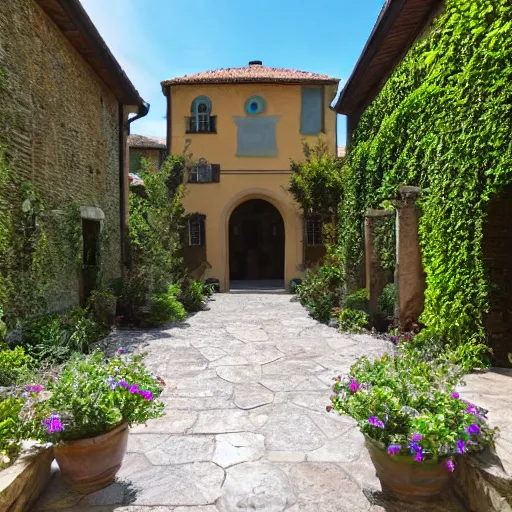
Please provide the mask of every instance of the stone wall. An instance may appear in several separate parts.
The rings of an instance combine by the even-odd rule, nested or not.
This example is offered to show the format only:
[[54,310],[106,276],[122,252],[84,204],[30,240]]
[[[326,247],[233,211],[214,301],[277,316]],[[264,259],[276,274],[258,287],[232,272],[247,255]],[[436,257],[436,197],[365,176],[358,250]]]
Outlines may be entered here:
[[505,192],[492,198],[488,208],[487,217],[484,227],[484,261],[486,265],[491,285],[490,294],[490,311],[485,320],[486,328],[489,334],[489,344],[493,350],[496,364],[500,366],[512,366],[507,355],[512,352],[512,201],[512,187],[508,187]]
[[[117,277],[120,272],[119,111],[119,105],[114,95],[83,60],[54,24],[32,0],[0,0],[0,68],[6,80],[0,90],[0,143],[4,146],[12,168],[19,179],[31,181],[55,209],[70,203],[101,208],[106,215],[102,226],[108,234],[109,244],[108,250],[102,257],[107,277]],[[78,302],[78,275],[62,276],[56,289],[53,307],[63,307]]]

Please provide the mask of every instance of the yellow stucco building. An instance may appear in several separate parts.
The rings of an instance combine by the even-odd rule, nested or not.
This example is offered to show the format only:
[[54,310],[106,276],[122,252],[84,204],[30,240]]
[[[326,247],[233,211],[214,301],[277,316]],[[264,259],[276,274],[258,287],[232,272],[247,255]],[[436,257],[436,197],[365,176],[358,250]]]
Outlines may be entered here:
[[336,114],[329,107],[337,92],[338,80],[325,75],[293,70],[266,67],[259,61],[252,61],[245,67],[204,72],[162,82],[163,91],[167,98],[168,153],[180,154],[186,146],[198,165],[189,173],[184,202],[185,210],[190,214],[188,240],[185,255],[189,268],[205,270],[204,277],[219,278],[222,291],[229,290],[234,281],[289,284],[290,279],[302,276],[305,260],[305,245],[321,246],[320,227],[312,222],[306,227],[292,196],[287,192],[290,176],[290,159],[303,160],[303,141],[313,144],[323,138],[331,152],[336,155]]

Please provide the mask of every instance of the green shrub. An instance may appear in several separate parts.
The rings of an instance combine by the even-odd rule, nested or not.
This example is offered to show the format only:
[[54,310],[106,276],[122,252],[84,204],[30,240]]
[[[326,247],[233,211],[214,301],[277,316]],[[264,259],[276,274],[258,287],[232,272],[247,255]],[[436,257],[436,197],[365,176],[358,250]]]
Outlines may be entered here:
[[359,332],[363,330],[367,327],[368,323],[368,314],[363,311],[349,308],[341,308],[338,315],[338,319],[339,329],[342,331],[355,332]]
[[175,285],[170,285],[166,293],[153,294],[151,297],[150,306],[150,323],[153,325],[158,325],[166,323],[182,321],[187,317],[184,306],[177,298],[180,289]]
[[0,386],[9,386],[17,384],[21,379],[29,373],[29,367],[32,360],[31,357],[26,354],[24,349],[18,346],[12,349],[3,344],[0,344]]
[[205,293],[205,287],[204,283],[200,281],[188,280],[185,284],[179,296],[179,300],[183,305],[187,312],[196,312],[201,311],[204,307],[207,297]]
[[110,290],[104,289],[100,289],[96,290],[93,290],[87,302],[88,308],[98,323],[106,325],[111,325],[114,321],[116,310],[116,297]]
[[292,278],[290,282],[290,291],[292,294],[296,294],[297,292],[298,287],[303,283],[302,279],[298,278]]
[[143,355],[130,358],[116,356],[109,360],[105,360],[105,355],[99,350],[88,356],[75,355],[64,367],[57,379],[50,379],[48,383],[49,399],[34,403],[34,418],[32,426],[32,436],[38,439],[55,442],[76,440],[100,435],[112,429],[121,422],[126,422],[130,425],[144,423],[148,420],[162,415],[163,404],[157,400],[163,389],[161,379],[152,376],[143,364]]
[[20,452],[21,448],[22,433],[25,425],[20,420],[20,416],[24,402],[22,398],[12,397],[0,398],[0,470],[12,464],[17,456]]
[[327,323],[331,319],[332,313],[332,309],[339,305],[343,280],[342,279],[340,265],[335,260],[327,262],[316,270],[308,270],[303,281],[297,288],[297,295],[302,305],[308,309],[312,317],[322,322]]
[[52,313],[26,323],[22,328],[23,342],[31,356],[39,360],[45,359],[57,363],[63,362],[71,356],[73,352],[89,353],[93,345],[99,341],[108,332],[104,325],[98,323],[89,315],[88,311],[80,308],[74,308],[62,314]]
[[364,311],[365,313],[369,313],[369,298],[367,289],[364,288],[353,292],[347,295],[344,300],[344,306],[350,309]]
[[390,318],[394,317],[395,311],[395,307],[398,297],[398,291],[396,286],[394,283],[390,283],[385,286],[381,295],[378,300],[378,312],[386,318]]

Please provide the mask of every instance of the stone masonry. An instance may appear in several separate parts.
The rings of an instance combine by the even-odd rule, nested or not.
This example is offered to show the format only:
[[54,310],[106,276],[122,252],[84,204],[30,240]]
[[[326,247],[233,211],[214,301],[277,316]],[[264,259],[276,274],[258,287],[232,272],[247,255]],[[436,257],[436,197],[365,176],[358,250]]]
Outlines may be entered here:
[[[109,252],[102,257],[108,276],[117,277],[120,272],[119,105],[116,97],[85,62],[56,26],[33,0],[1,0],[0,6],[0,143],[4,148],[17,178],[31,181],[55,209],[73,202],[81,206],[93,206],[101,208],[105,214],[104,227],[109,235]],[[61,277],[54,299],[56,307],[77,303],[78,295],[77,276]]]
[[72,493],[57,474],[35,510],[59,512],[331,512],[401,512],[405,511],[463,512],[457,503],[446,496],[438,503],[408,506],[383,498],[361,434],[352,419],[326,412],[334,376],[348,372],[355,359],[364,354],[373,357],[390,349],[385,341],[366,335],[347,335],[314,321],[291,296],[274,294],[216,294],[210,310],[191,317],[187,323],[169,329],[118,333],[113,351],[120,345],[132,351],[146,351],[149,368],[168,382],[163,395],[166,416],[131,430],[127,455],[116,484],[86,497]]

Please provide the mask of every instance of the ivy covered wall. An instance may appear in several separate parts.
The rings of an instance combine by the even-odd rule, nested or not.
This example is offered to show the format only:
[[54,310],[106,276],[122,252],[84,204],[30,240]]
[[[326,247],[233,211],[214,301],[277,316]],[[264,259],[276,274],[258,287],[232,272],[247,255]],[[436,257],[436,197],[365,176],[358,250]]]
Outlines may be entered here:
[[356,281],[360,272],[363,253],[362,227],[365,208],[376,208],[395,196],[401,184],[422,186],[420,231],[423,259],[427,282],[425,310],[421,320],[434,332],[453,342],[484,340],[484,316],[488,309],[490,284],[483,258],[483,231],[489,203],[512,179],[512,3],[501,0],[447,0],[444,12],[438,16],[427,36],[416,44],[400,64],[377,97],[363,114],[355,131],[344,172],[344,188],[340,214],[338,250],[346,266],[346,277]]

